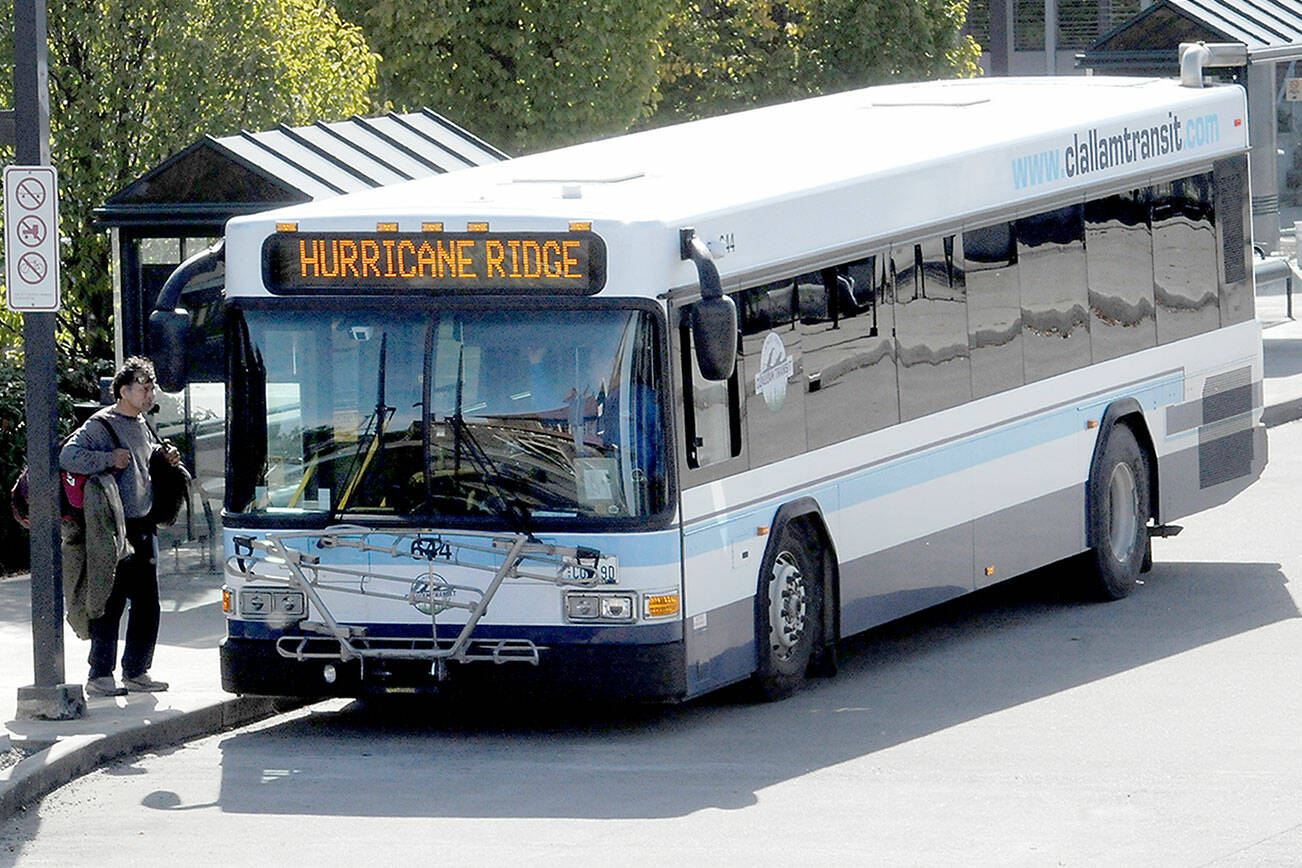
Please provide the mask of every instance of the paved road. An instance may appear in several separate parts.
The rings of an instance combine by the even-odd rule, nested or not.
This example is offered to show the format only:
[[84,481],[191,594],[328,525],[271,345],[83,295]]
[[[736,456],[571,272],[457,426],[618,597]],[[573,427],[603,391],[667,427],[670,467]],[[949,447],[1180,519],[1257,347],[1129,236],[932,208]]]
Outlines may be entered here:
[[1059,572],[1047,571],[875,632],[851,643],[840,675],[779,704],[754,706],[727,694],[682,707],[614,709],[420,705],[375,710],[337,702],[108,768],[68,785],[0,828],[0,863],[141,865],[180,851],[187,865],[369,862],[499,865],[546,859],[573,864],[883,864],[887,865],[1302,865],[1302,589],[1302,553],[1297,492],[1302,486],[1302,422],[1271,429],[1272,462],[1263,481],[1229,505],[1186,521],[1183,536],[1157,543],[1158,565],[1132,597],[1114,604],[1081,604],[1053,588]]

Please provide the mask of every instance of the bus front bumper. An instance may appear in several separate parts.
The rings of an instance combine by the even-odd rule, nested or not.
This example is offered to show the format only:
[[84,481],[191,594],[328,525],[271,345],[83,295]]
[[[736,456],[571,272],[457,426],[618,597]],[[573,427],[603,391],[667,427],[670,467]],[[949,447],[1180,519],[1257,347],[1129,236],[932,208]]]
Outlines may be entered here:
[[294,660],[278,654],[274,640],[226,637],[220,647],[222,689],[235,694],[310,697],[359,697],[368,695],[437,693],[462,688],[483,688],[579,694],[592,698],[674,701],[686,695],[684,643],[552,645],[539,650],[539,663],[447,662],[445,679],[439,678],[428,660]]

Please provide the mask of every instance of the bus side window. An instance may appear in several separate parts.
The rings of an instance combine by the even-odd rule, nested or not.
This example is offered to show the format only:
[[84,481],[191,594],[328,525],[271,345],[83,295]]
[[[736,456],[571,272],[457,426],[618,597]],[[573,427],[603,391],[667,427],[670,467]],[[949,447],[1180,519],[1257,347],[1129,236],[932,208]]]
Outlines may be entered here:
[[1220,309],[1211,172],[1198,175],[1154,185],[1155,195],[1152,220],[1157,330],[1158,344],[1164,344],[1220,328]]
[[1018,276],[1016,247],[1011,223],[1004,222],[963,232],[961,239],[961,250],[968,290],[968,323],[974,399],[1024,385],[1025,380],[1023,363],[1021,293]]
[[1152,238],[1149,216],[1149,198],[1145,190],[1133,190],[1085,203],[1086,253],[1091,316],[1090,329],[1093,361],[1097,363],[1155,346]]
[[1032,382],[1091,364],[1088,293],[1085,251],[1084,210],[1082,202],[1016,220],[1015,224],[1022,303],[1024,365],[1027,381]]
[[971,382],[965,278],[960,264],[954,262],[954,245],[951,237],[937,237],[892,251],[896,272],[895,324],[898,344],[900,405],[901,419],[908,420],[961,404],[971,398]]
[[741,431],[739,391],[737,370],[727,381],[710,381],[703,377],[698,366],[690,329],[685,322],[678,328],[682,369],[684,373],[684,424],[688,466],[694,469],[706,467],[739,455],[741,451]]
[[[898,421],[898,404],[893,331],[890,325],[890,304],[879,304],[879,292],[884,293],[884,276],[879,284],[876,273],[884,256],[872,256],[822,270],[817,276],[819,285],[816,289],[802,279],[802,341],[807,379],[806,419],[808,448],[814,449],[867,433]],[[820,319],[814,318],[815,302],[827,309]]]
[[[757,467],[801,453],[806,449],[805,395],[802,343],[807,321],[816,321],[826,306],[821,276],[814,272],[795,278],[787,278],[742,290],[732,295],[742,313],[740,320],[739,395],[742,404],[741,417],[744,421],[748,466]],[[749,310],[763,315],[746,315]]]

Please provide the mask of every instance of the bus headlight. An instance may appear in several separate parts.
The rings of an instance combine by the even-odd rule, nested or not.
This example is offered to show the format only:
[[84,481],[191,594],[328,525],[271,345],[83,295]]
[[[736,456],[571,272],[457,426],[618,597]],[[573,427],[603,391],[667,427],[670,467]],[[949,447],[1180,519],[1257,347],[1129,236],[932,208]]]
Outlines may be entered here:
[[238,595],[238,609],[240,617],[251,620],[281,620],[285,621],[302,619],[306,613],[306,596],[300,591],[265,588],[242,588]]
[[636,599],[633,593],[610,593],[568,592],[565,596],[565,612],[567,620],[573,622],[604,622],[627,623],[632,622],[636,615]]

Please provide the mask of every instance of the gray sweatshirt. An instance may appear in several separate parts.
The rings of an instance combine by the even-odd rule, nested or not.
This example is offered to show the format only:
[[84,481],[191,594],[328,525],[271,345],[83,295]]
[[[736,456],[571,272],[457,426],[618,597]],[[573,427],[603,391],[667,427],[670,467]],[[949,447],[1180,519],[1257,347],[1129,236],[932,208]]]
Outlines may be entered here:
[[[153,499],[152,486],[149,475],[149,460],[153,450],[162,448],[148,430],[144,415],[132,417],[121,414],[110,406],[96,412],[90,419],[100,418],[112,426],[123,448],[130,450],[132,461],[126,468],[116,474],[125,516],[130,519],[147,517],[152,507]],[[76,473],[90,475],[108,471],[112,468],[112,453],[118,446],[114,444],[109,434],[100,423],[88,420],[72,436],[60,452],[59,461],[61,469]]]

